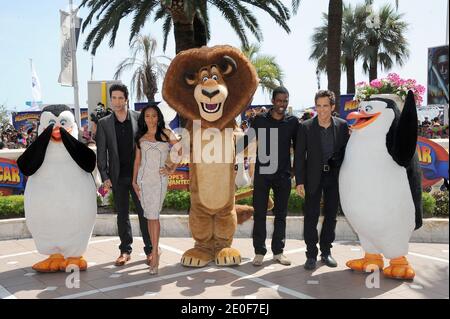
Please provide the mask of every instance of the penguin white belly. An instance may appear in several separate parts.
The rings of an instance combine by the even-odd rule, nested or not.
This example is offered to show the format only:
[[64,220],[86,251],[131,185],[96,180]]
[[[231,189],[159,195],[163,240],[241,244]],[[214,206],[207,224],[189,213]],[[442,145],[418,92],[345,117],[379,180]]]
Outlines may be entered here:
[[346,217],[361,239],[362,244],[367,241],[387,258],[394,258],[408,254],[408,243],[415,226],[415,208],[405,168],[398,165],[389,154],[384,141],[372,141],[352,135],[347,146],[345,158],[340,171],[339,182],[341,204]]
[[26,221],[28,227],[35,241],[39,253],[47,255],[59,253],[67,257],[77,257],[82,255],[86,250],[95,222],[97,208],[95,184],[91,175],[80,168],[72,159],[62,143],[55,143],[51,141],[48,146],[43,164],[35,174],[29,177],[25,191],[25,200],[24,204]]

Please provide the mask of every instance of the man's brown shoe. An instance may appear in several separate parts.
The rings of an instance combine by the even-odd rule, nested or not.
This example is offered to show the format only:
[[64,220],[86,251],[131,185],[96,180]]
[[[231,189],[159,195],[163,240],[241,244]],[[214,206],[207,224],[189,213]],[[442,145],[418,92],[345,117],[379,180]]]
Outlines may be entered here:
[[129,254],[125,253],[123,253],[116,259],[115,264],[115,266],[122,266],[126,264],[131,258]]

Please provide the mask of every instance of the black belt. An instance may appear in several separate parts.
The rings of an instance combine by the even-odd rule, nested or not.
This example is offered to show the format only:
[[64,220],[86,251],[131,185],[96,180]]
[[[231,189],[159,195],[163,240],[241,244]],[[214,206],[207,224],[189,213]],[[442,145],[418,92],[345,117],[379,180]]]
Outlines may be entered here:
[[331,169],[330,165],[326,164],[324,166],[323,164],[322,171],[325,172],[329,172]]

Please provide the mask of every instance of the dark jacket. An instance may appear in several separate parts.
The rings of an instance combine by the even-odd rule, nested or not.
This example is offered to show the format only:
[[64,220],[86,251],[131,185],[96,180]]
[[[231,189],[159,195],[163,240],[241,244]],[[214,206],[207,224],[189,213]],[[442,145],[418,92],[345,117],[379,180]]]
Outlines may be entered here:
[[334,129],[334,152],[332,158],[326,163],[322,163],[322,152],[320,128],[317,117],[300,123],[298,130],[295,153],[295,176],[297,185],[304,184],[306,192],[311,193],[315,192],[319,185],[324,164],[331,165],[331,170],[330,174],[334,174],[337,179],[339,170],[344,158],[346,144],[349,138],[349,129],[346,121],[336,117],[332,117]]
[[[99,120],[97,127],[96,137],[97,153],[97,165],[103,182],[110,178],[113,185],[117,185],[120,171],[120,163],[115,126],[115,114],[111,114]],[[136,135],[138,128],[138,123],[139,113],[129,109],[133,135],[132,143],[133,143],[132,165],[134,164],[135,150],[135,143],[134,136]]]

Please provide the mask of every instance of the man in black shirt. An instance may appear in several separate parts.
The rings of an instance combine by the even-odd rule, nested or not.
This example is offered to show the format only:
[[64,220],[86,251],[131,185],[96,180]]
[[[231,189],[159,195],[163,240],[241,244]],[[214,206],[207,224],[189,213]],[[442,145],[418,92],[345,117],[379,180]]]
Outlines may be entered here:
[[268,112],[257,115],[254,119],[251,127],[248,131],[246,143],[253,138],[257,138],[257,154],[254,177],[253,205],[254,211],[253,243],[255,254],[253,265],[258,266],[262,265],[264,257],[267,251],[265,243],[266,237],[266,220],[268,201],[270,189],[274,192],[274,206],[273,213],[275,217],[271,248],[274,256],[274,260],[284,265],[292,264],[283,254],[285,243],[285,238],[287,206],[291,188],[291,146],[295,147],[295,142],[298,124],[298,119],[294,116],[287,115],[286,110],[289,100],[289,94],[286,88],[278,87],[273,91],[272,100],[273,107]]
[[147,256],[147,264],[150,264],[150,259],[152,248],[147,225],[147,221],[143,215],[143,210],[139,200],[132,186],[132,178],[135,153],[135,144],[134,137],[138,128],[137,122],[140,114],[136,111],[128,110],[127,106],[128,98],[128,91],[126,85],[116,84],[110,87],[110,95],[113,113],[99,120],[98,124],[96,137],[97,147],[97,164],[105,189],[112,188],[115,206],[118,213],[117,219],[118,231],[121,243],[119,247],[120,251],[120,255],[115,262],[116,266],[120,266],[124,265],[129,261],[132,250],[131,246],[133,239],[129,217],[129,195],[131,194],[132,199],[135,204],[139,220],[140,228],[144,244],[144,251]]
[[304,239],[307,247],[305,269],[311,270],[316,267],[317,249],[318,238],[317,225],[320,212],[320,203],[323,192],[324,198],[324,219],[320,237],[321,260],[329,267],[336,267],[337,263],[331,255],[331,249],[335,236],[336,218],[339,200],[338,181],[339,168],[344,157],[345,148],[349,137],[349,129],[346,121],[332,116],[332,112],[335,107],[335,96],[333,92],[326,90],[322,90],[317,93],[315,97],[316,110],[318,115],[312,119],[307,120],[299,125],[295,155],[295,173],[298,195],[305,197],[304,216]]

